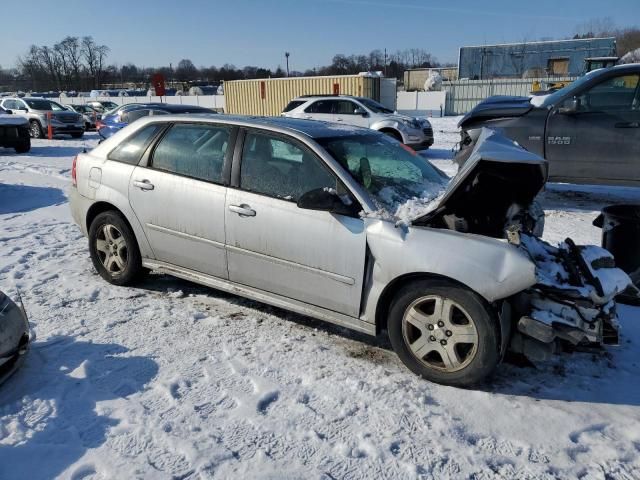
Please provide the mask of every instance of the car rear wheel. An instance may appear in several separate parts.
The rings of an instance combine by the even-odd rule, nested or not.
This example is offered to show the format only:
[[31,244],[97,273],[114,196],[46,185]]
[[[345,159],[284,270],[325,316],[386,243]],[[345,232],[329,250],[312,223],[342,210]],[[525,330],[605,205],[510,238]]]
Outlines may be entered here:
[[388,321],[388,331],[392,346],[405,365],[412,371],[430,381],[452,386],[467,387],[479,383],[491,374],[499,362],[499,334],[497,317],[483,299],[468,289],[446,280],[423,280],[405,286],[397,294],[391,306]]
[[43,132],[41,126],[39,122],[35,120],[31,120],[30,123],[30,134],[32,138],[37,138],[35,139],[42,138],[43,136]]
[[94,266],[100,275],[108,282],[117,285],[128,285],[134,282],[142,272],[141,255],[134,235],[130,227],[119,213],[114,211],[108,211],[97,215],[91,224],[89,231],[89,239],[90,255]]

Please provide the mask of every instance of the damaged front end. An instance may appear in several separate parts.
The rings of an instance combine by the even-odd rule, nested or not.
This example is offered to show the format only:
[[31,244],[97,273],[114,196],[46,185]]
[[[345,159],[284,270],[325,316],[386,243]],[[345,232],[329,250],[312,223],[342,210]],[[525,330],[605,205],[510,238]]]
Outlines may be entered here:
[[508,236],[510,242],[526,252],[536,266],[537,284],[509,299],[515,328],[511,337],[510,350],[523,354],[532,360],[544,360],[554,353],[565,350],[597,347],[618,344],[619,325],[617,321],[615,297],[630,285],[631,281],[627,274],[615,266],[613,257],[608,251],[596,246],[578,246],[569,238],[556,247],[536,237],[512,231]]

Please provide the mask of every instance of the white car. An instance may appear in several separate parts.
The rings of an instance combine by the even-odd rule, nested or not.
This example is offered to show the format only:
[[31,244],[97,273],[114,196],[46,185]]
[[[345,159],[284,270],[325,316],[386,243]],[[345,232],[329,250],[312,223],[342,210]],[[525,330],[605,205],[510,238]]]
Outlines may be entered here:
[[303,96],[293,99],[284,109],[281,116],[296,118],[309,119],[340,123],[373,129],[382,132],[415,149],[428,149],[433,143],[433,129],[428,120],[415,118],[398,114],[392,110],[369,98],[362,97],[327,95],[317,95],[315,96]]

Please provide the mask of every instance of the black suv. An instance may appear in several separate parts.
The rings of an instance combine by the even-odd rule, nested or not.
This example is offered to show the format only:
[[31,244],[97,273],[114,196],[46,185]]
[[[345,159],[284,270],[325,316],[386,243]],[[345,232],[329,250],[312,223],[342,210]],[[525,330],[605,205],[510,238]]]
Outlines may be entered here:
[[18,153],[26,153],[31,149],[29,123],[25,118],[9,114],[13,113],[0,107],[0,147],[13,148]]

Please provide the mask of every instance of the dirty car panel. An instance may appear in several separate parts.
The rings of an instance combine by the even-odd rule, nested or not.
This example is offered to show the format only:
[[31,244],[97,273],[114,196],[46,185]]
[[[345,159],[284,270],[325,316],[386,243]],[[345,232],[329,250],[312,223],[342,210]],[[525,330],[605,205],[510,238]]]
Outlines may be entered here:
[[10,299],[7,295],[0,291],[0,384],[4,382],[8,377],[12,375],[24,360],[29,344],[29,325],[26,313],[21,305],[19,306]]

